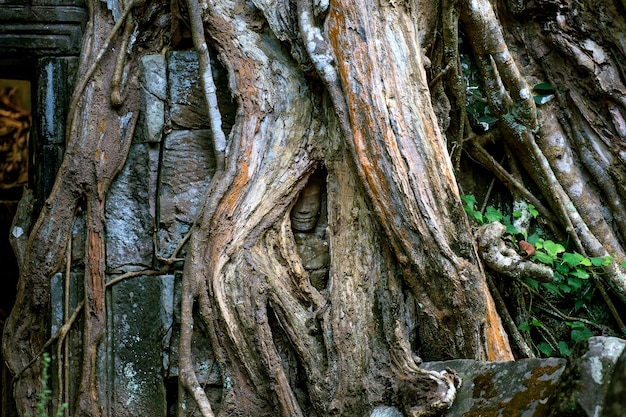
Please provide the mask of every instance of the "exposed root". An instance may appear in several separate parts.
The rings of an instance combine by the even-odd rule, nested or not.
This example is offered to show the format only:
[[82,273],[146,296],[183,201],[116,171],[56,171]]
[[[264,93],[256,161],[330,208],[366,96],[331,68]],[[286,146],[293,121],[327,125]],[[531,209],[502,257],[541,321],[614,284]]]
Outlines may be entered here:
[[520,279],[524,277],[532,278],[540,282],[551,282],[555,276],[552,268],[542,264],[537,264],[524,259],[514,250],[507,247],[502,239],[506,229],[505,226],[498,222],[494,222],[483,226],[478,231],[478,245],[479,251],[486,265],[496,271],[512,278]]
[[494,301],[511,337],[520,351],[525,357],[532,358],[537,357],[525,340],[508,310],[506,303],[495,284],[492,277],[488,274],[487,279],[490,291],[494,297]]

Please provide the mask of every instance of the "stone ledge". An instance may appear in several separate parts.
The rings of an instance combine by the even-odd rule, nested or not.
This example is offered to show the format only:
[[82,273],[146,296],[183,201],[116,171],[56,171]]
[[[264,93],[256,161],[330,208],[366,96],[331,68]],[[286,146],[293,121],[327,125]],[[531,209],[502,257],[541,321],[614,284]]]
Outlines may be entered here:
[[83,26],[88,16],[86,9],[75,6],[54,6],[50,5],[40,6],[2,5],[0,9],[0,53],[27,53],[34,56],[57,55],[79,55],[82,36]]
[[421,367],[428,370],[439,371],[450,369],[458,373],[463,381],[453,405],[444,415],[447,417],[508,416],[542,417],[553,416],[569,416],[584,417],[599,416],[604,406],[604,398],[609,386],[615,365],[623,351],[626,341],[613,337],[593,337],[577,344],[571,357],[567,359],[557,358],[540,359],[536,358],[505,362],[483,362],[466,359],[424,363]]

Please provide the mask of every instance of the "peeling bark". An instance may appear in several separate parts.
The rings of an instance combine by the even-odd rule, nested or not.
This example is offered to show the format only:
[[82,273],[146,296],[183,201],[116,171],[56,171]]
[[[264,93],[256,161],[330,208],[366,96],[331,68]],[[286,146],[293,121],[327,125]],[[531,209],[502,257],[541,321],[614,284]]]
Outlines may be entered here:
[[[527,13],[521,3],[511,9],[483,0],[448,1],[417,6],[409,2],[189,0],[158,13],[178,13],[170,31],[179,31],[188,18],[199,62],[218,165],[190,233],[183,271],[179,371],[179,414],[190,397],[204,417],[216,415],[290,416],[365,415],[378,405],[394,405],[407,415],[438,415],[453,403],[458,379],[454,374],[421,370],[419,352],[426,359],[469,358],[507,361],[514,357],[489,289],[481,258],[489,268],[516,278],[532,276],[546,282],[552,273],[505,248],[500,224],[493,224],[480,231],[478,245],[463,209],[448,146],[457,160],[463,147],[514,189],[513,194],[528,199],[555,228],[565,230],[575,249],[586,255],[624,257],[625,135],[624,41],[604,30],[587,34],[575,25],[576,12],[590,19],[584,2],[550,16],[551,9],[533,19],[514,19]],[[104,206],[109,185],[125,162],[138,110],[136,77],[118,75],[135,71],[138,56],[110,50],[126,44],[131,24],[124,22],[137,2],[128,3],[116,23],[103,3],[89,1],[91,16],[81,58],[81,73],[69,121],[67,151],[52,192],[33,227],[19,220],[29,238],[15,243],[22,264],[18,300],[6,327],[2,350],[16,379],[15,391],[20,414],[34,411],[40,366],[37,357],[46,344],[51,275],[61,270],[74,218],[80,209],[85,217],[83,349],[79,397],[70,415],[102,416],[95,368],[105,327],[105,255]],[[497,133],[526,172],[510,175],[469,130],[465,106],[466,94],[458,49],[459,27],[467,35],[492,114],[500,118]],[[197,377],[191,358],[193,327],[205,329],[224,382],[220,404],[212,404]],[[228,72],[231,92],[239,110],[227,139],[221,128],[207,45],[214,47]],[[530,86],[544,78],[556,87],[557,103],[535,107]],[[606,268],[606,284],[624,299],[624,274],[617,261]],[[590,87],[564,69],[564,59],[592,79]],[[431,91],[438,91],[452,106],[438,106],[442,122],[436,119]],[[438,73],[427,81],[425,46]],[[141,53],[156,53],[163,46],[154,40]],[[625,30],[622,17],[601,24]],[[528,191],[531,185],[544,194],[545,206]],[[158,31],[138,12],[133,21]],[[319,198],[310,208],[302,207],[306,198]],[[605,45],[620,45],[614,53]]]

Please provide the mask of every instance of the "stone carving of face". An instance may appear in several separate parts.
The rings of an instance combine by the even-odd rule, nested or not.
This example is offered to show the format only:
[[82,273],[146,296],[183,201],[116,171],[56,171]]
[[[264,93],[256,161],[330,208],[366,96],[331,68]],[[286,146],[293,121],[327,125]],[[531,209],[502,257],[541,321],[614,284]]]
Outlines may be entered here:
[[299,232],[311,232],[315,227],[319,217],[322,199],[322,184],[318,181],[310,181],[301,192],[299,197],[290,214],[292,229]]

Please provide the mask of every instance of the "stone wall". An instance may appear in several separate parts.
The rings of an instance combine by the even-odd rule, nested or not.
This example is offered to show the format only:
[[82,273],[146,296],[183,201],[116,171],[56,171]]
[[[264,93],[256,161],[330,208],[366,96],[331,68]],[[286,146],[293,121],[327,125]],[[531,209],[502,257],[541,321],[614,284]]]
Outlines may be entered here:
[[[106,251],[107,281],[112,280],[127,272],[159,269],[163,264],[158,260],[170,257],[190,228],[215,169],[215,162],[209,127],[199,83],[197,59],[194,52],[182,51],[143,57],[140,62],[141,116],[125,167],[112,184],[106,201]],[[179,261],[167,275],[140,275],[113,285],[107,291],[108,318],[106,336],[101,355],[107,359],[101,364],[102,396],[108,406],[108,414],[117,417],[144,415],[159,417],[168,415],[168,404],[175,402],[177,390],[177,361],[180,287],[183,263]],[[199,333],[195,344],[197,363],[201,382],[209,384],[219,391],[221,382],[207,341]],[[228,96],[221,96],[221,104],[227,124],[235,110]],[[59,290],[54,307],[60,325],[63,300]],[[218,83],[226,83],[224,71],[218,67],[213,73]],[[72,259],[78,264],[82,258],[81,246],[79,242]],[[79,233],[84,229],[79,216],[74,228]],[[81,242],[81,236],[76,236],[74,241]],[[61,287],[61,276],[57,285]]]

